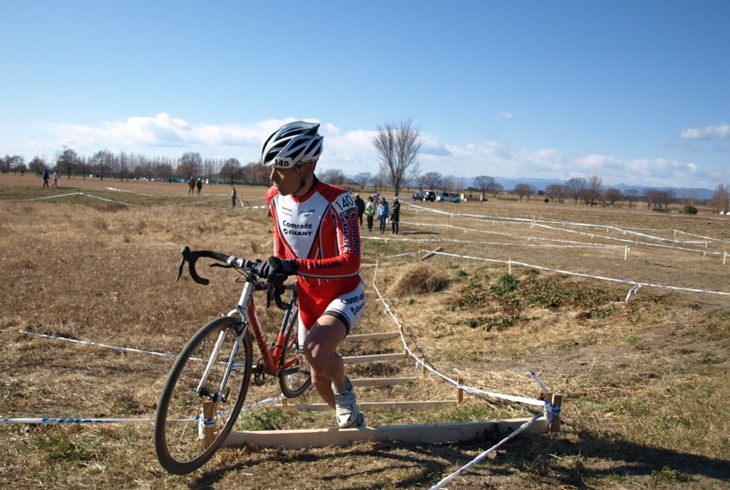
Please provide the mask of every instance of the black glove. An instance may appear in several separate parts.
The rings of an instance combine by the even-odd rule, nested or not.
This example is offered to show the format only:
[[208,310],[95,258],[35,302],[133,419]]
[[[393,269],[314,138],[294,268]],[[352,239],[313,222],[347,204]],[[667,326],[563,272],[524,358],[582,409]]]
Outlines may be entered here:
[[271,256],[259,265],[257,273],[262,278],[267,278],[273,275],[280,275],[289,276],[297,274],[297,264],[296,260],[281,259],[275,256]]

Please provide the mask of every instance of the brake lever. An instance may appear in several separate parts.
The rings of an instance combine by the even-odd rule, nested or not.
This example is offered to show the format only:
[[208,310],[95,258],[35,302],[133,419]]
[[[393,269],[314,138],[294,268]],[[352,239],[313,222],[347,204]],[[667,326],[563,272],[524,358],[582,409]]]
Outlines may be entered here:
[[183,258],[181,262],[179,271],[178,275],[178,279],[179,279],[185,262],[188,262],[188,270],[191,277],[196,283],[203,285],[209,284],[209,280],[205,278],[200,277],[197,273],[195,266],[198,256],[193,254],[187,245],[181,251]]
[[183,257],[180,262],[177,276],[176,278],[176,282],[180,280],[184,267],[184,265],[186,261],[187,260]]
[[180,262],[177,276],[176,281],[179,281],[182,275],[184,268],[185,263],[189,260],[190,254],[190,250],[188,246],[186,246],[181,249],[182,258]]

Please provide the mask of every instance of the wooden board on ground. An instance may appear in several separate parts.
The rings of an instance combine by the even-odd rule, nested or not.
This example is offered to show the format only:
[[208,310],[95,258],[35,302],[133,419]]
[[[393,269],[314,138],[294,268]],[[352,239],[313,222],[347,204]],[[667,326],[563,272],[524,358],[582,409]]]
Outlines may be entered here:
[[[395,441],[413,444],[463,442],[487,437],[492,434],[506,435],[531,419],[526,418],[476,422],[442,423],[392,426],[369,427],[362,429],[341,429],[337,428],[240,432],[232,432],[224,442],[224,447],[237,447],[249,444],[273,448],[299,449],[316,447],[339,446],[346,446],[356,442],[372,441],[376,442]],[[547,420],[540,418],[524,431],[528,433],[544,433],[547,429]]]
[[[365,401],[357,403],[360,408],[366,410],[415,410],[434,409],[453,406],[457,404],[457,399],[453,400],[407,401],[392,401],[370,402]],[[322,411],[333,410],[330,406],[325,403],[297,404],[282,403],[288,408],[304,411]]]

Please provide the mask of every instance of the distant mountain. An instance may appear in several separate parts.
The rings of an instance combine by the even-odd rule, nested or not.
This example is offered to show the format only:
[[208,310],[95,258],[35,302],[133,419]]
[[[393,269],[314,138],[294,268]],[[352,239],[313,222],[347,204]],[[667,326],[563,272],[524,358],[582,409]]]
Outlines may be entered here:
[[[685,188],[663,187],[656,187],[640,185],[628,185],[623,183],[615,185],[604,185],[604,187],[614,187],[620,189],[622,192],[628,189],[635,189],[640,192],[647,188],[652,188],[662,190],[671,190],[677,198],[691,197],[702,200],[710,199],[714,195],[714,190],[703,188]],[[549,184],[563,184],[567,181],[556,179],[532,179],[530,178],[518,179],[495,177],[495,181],[502,185],[506,191],[513,189],[518,184],[528,184],[533,186],[539,190],[544,190]],[[473,186],[473,179],[467,179],[466,186]]]

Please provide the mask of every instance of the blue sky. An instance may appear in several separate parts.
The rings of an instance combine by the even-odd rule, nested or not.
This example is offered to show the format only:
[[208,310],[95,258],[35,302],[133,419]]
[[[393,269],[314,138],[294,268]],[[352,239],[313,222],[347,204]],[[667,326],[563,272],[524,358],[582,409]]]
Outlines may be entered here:
[[421,170],[467,178],[479,175],[514,178],[602,177],[604,185],[617,184],[711,188],[730,182],[730,2],[722,0],[500,1],[476,0],[260,1],[156,1],[0,0],[0,65],[3,71],[0,94],[0,154],[46,157],[51,162],[65,146],[86,157],[101,149],[175,158],[190,150],[206,158],[237,158],[244,164],[258,160],[261,141],[280,124],[294,118],[321,121],[326,144],[319,169],[339,169],[348,175],[378,171],[372,137],[381,124],[411,119],[422,135]]

